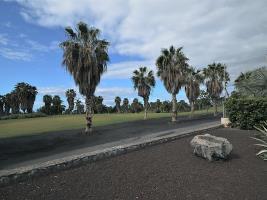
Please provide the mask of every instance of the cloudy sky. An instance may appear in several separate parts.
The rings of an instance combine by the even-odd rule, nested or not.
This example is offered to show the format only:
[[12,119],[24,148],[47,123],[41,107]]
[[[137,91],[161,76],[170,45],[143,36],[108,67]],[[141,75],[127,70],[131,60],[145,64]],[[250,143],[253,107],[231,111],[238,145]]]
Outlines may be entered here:
[[[5,0],[0,2],[0,67],[1,71],[0,86],[0,94],[4,94],[10,91],[17,82],[23,81],[37,86],[39,93],[35,107],[42,105],[41,98],[43,94],[58,94],[64,97],[64,93],[67,88],[75,88],[73,80],[61,65],[62,51],[57,45],[65,39],[64,26],[74,26],[77,22],[83,21],[102,30],[102,36],[112,43],[109,51],[111,60],[108,66],[108,71],[104,76],[97,90],[97,95],[103,95],[106,104],[112,104],[116,95],[127,97],[131,100],[137,96],[130,80],[132,70],[144,65],[155,71],[155,60],[160,53],[161,49],[173,45],[177,47],[183,46],[185,55],[190,59],[189,63],[194,67],[202,68],[213,62],[222,62],[227,64],[232,80],[241,72],[267,64],[267,0],[224,0],[219,1],[209,0],[82,0]],[[165,90],[161,82],[157,79],[157,85],[152,94],[151,100],[162,99],[170,99],[170,95]],[[178,99],[185,99],[184,90],[178,94]]]

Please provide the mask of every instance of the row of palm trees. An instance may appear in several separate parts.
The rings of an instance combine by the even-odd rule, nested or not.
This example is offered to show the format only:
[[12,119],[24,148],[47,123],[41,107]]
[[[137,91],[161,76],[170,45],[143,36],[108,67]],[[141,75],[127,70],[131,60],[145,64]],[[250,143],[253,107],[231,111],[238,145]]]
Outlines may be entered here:
[[[177,101],[176,97],[182,87],[185,87],[185,92],[190,104],[191,110],[191,116],[193,115],[195,103],[198,98],[200,94],[200,85],[205,82],[207,91],[213,102],[215,109],[215,116],[217,113],[217,104],[223,90],[224,84],[222,83],[229,81],[229,74],[225,71],[226,66],[220,63],[215,63],[208,65],[208,67],[202,70],[198,70],[195,68],[189,66],[187,62],[189,60],[182,51],[182,47],[176,49],[173,45],[168,49],[163,49],[160,56],[156,60],[157,71],[157,75],[163,83],[168,93],[172,94],[172,122],[176,121],[177,115]],[[138,90],[138,95],[144,99],[145,114],[144,119],[147,119],[147,108],[149,96],[153,87],[155,87],[155,79],[153,71],[149,71],[146,67],[140,67],[139,70],[134,70],[132,78],[134,89]]]
[[21,111],[24,113],[32,113],[33,111],[33,107],[37,93],[37,89],[36,87],[24,82],[21,82],[16,84],[14,90],[13,90],[5,95],[0,95],[0,115],[7,115],[11,113],[13,114],[17,114]]
[[[94,27],[89,26],[83,22],[79,22],[75,30],[70,27],[65,28],[67,39],[59,45],[63,51],[63,59],[62,63],[73,77],[75,82],[78,87],[81,94],[85,96],[86,100],[86,126],[85,133],[92,133],[93,102],[94,94],[97,86],[100,82],[101,77],[107,68],[107,63],[109,60],[108,50],[109,44],[105,39],[100,39],[100,30]],[[182,47],[178,48],[172,46],[168,49],[163,49],[156,61],[157,71],[157,75],[163,83],[166,89],[172,96],[172,121],[176,121],[177,113],[177,102],[176,97],[181,88],[185,86],[187,95],[193,112],[193,105],[199,94],[200,88],[200,84],[205,80],[207,91],[210,95],[216,108],[217,102],[223,90],[223,82],[229,81],[229,77],[228,73],[225,73],[225,65],[218,63],[213,63],[203,70],[201,72],[196,70],[188,65],[188,58],[183,54]],[[146,67],[142,67],[133,72],[133,76],[132,79],[135,89],[138,90],[138,95],[144,99],[145,114],[144,118],[147,119],[147,106],[151,90],[155,85],[155,79],[153,71],[148,71]]]

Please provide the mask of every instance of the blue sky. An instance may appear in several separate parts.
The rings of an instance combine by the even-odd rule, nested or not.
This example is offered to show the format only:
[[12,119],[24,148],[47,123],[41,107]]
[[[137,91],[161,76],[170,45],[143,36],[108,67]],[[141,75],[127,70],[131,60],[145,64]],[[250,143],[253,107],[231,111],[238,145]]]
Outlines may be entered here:
[[[232,79],[236,78],[240,72],[266,65],[267,45],[266,41],[267,31],[267,1],[233,1],[215,2],[210,0],[198,1],[194,0],[184,1],[178,1],[149,0],[145,1],[133,0],[97,0],[67,0],[63,1],[45,0],[27,1],[23,0],[0,1],[0,66],[1,70],[0,87],[0,95],[11,91],[15,84],[23,81],[37,86],[39,92],[35,106],[35,108],[42,106],[42,98],[43,94],[61,95],[64,100],[64,91],[69,88],[75,88],[74,82],[72,78],[61,65],[62,51],[57,45],[65,39],[64,26],[73,26],[81,20],[102,30],[102,36],[111,42],[110,53],[111,60],[108,66],[108,71],[103,77],[96,94],[104,97],[106,104],[112,105],[115,96],[127,97],[131,100],[138,95],[133,89],[130,79],[132,71],[138,67],[145,65],[154,70],[156,69],[154,65],[156,58],[159,54],[161,48],[167,47],[172,44],[178,47],[183,45],[185,54],[190,58],[190,64],[201,69],[213,61],[226,63]],[[161,82],[157,79],[157,84],[152,93],[151,100],[162,99],[170,99],[170,95],[165,90]],[[186,99],[183,89],[178,95],[178,100]]]

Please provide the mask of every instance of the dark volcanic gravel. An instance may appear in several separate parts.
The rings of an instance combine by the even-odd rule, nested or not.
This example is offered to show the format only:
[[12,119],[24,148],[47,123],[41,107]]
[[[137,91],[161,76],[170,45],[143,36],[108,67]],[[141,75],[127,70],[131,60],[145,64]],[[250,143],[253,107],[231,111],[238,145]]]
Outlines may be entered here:
[[99,200],[104,199],[120,199],[124,200],[131,199],[157,199],[161,200],[170,199],[225,200],[267,200],[267,163],[254,156],[257,148],[253,146],[254,141],[248,137],[252,135],[252,132],[233,129],[217,129],[209,133],[225,137],[233,144],[234,148],[230,161],[221,161],[209,162],[192,154],[192,150],[189,144],[192,136],[167,143],[147,148],[127,154],[93,163],[76,168],[36,178],[23,182],[0,188],[0,199],[39,199],[49,199],[53,200],[68,199],[95,199]]

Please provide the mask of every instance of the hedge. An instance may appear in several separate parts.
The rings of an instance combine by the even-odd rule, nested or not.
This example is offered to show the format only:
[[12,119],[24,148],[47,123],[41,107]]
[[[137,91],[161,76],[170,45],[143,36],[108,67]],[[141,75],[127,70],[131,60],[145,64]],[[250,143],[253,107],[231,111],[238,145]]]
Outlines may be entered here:
[[239,127],[242,129],[253,129],[254,126],[259,124],[265,120],[267,120],[267,97],[259,97],[255,98],[230,98],[226,101],[225,105],[227,113],[230,119],[230,120],[235,127]]
[[34,113],[20,114],[13,114],[5,116],[0,117],[0,120],[17,119],[32,118],[42,117],[46,117],[47,115],[43,113],[40,113],[36,112],[38,113]]

